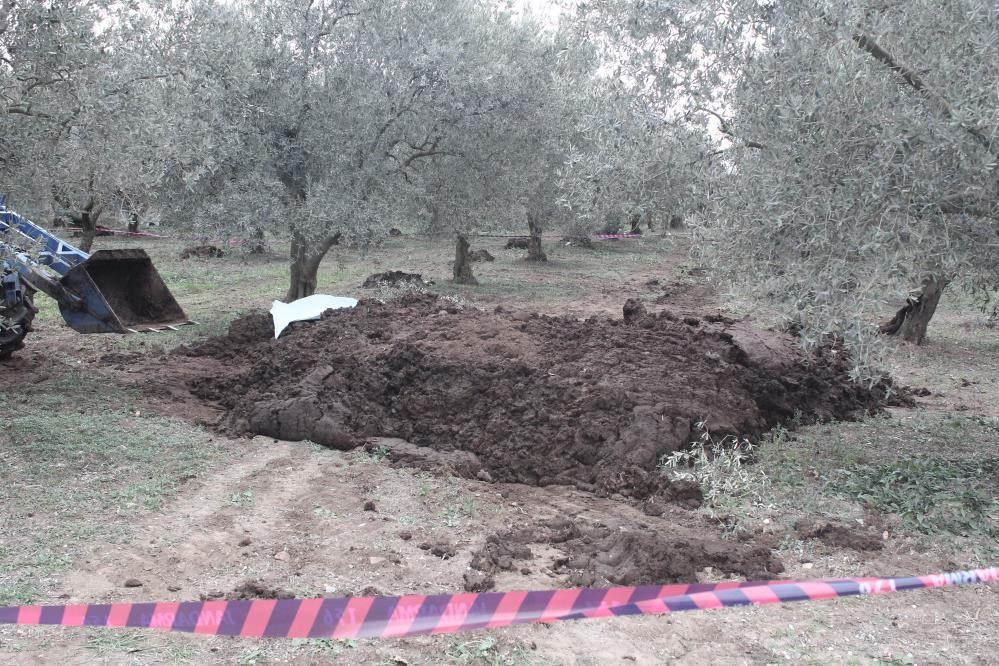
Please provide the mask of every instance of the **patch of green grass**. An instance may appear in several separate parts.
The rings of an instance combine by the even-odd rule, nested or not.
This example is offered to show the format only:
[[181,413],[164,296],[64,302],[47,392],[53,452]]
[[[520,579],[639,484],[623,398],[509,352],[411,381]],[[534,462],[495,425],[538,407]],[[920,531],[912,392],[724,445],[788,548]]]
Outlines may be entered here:
[[196,645],[190,644],[184,644],[178,645],[174,644],[169,647],[169,658],[171,663],[186,663],[193,662],[200,655],[201,651]]
[[489,666],[527,666],[543,663],[523,644],[519,642],[511,642],[490,635],[452,643],[445,651],[445,656],[451,663],[468,664],[483,664]]
[[109,655],[117,653],[133,653],[142,651],[145,646],[146,636],[138,631],[123,631],[111,629],[92,634],[87,640],[86,647],[99,655]]
[[253,504],[256,499],[252,490],[246,490],[241,492],[232,494],[229,499],[229,503],[234,506],[249,506]]
[[6,545],[0,553],[0,595],[7,602],[24,603],[46,595],[54,574],[71,566],[74,558],[92,541],[121,542],[129,537],[129,516],[143,511],[158,510],[189,480],[195,478],[218,453],[207,432],[184,421],[147,414],[132,406],[135,395],[112,384],[75,371],[24,386],[18,393],[7,394],[0,408],[0,506],[4,506],[5,520],[0,523],[0,541]]
[[20,579],[9,583],[0,582],[0,606],[11,606],[26,605],[34,603],[40,596],[39,590],[31,583]]
[[993,480],[992,488],[999,479],[999,458],[950,461],[936,457],[916,456],[909,458],[874,464],[859,464],[835,471],[829,488],[882,512],[898,514],[910,526],[924,533],[945,533],[956,534],[981,533],[994,538],[999,536],[995,521],[999,516],[999,501],[989,493],[986,484],[989,479]]
[[336,512],[329,509],[320,505],[315,505],[313,509],[313,514],[322,520],[326,520],[335,519],[337,516]]
[[329,658],[335,658],[340,656],[348,650],[355,649],[359,643],[353,639],[328,639],[316,639],[307,641],[308,651],[321,656]]

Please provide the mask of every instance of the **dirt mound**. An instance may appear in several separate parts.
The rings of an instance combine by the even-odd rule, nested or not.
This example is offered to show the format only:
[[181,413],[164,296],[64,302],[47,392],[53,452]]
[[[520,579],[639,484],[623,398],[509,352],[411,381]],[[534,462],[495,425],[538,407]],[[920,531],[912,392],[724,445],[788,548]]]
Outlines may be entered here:
[[255,314],[234,321],[228,335],[210,340],[186,353],[225,361],[213,364],[199,360],[191,387],[196,395],[226,408],[225,429],[293,440],[308,439],[333,448],[350,449],[373,437],[395,438],[444,453],[463,452],[462,473],[499,481],[542,485],[563,484],[598,493],[646,497],[665,488],[657,467],[662,456],[685,446],[695,437],[695,424],[703,420],[714,435],[757,435],[794,417],[807,421],[847,418],[882,405],[884,386],[870,390],[849,381],[845,355],[831,348],[806,356],[787,335],[755,330],[746,323],[723,319],[678,318],[668,312],[650,315],[631,305],[627,322],[600,317],[581,321],[568,318],[461,309],[433,295],[410,294],[387,304],[372,300],[361,301],[356,308],[326,312],[320,321],[299,324],[275,341],[267,315]]
[[469,261],[476,262],[491,262],[495,261],[495,257],[486,249],[480,249],[469,252]]
[[711,537],[692,537],[687,534],[653,530],[641,525],[609,527],[600,523],[555,519],[533,527],[495,534],[488,537],[483,547],[473,554],[470,566],[486,577],[472,577],[471,582],[480,588],[498,572],[519,568],[534,558],[530,545],[535,544],[553,546],[564,554],[545,566],[564,577],[567,585],[577,586],[664,584],[696,581],[698,572],[709,566],[728,575],[739,575],[751,580],[772,578],[783,571],[783,564],[771,555],[772,544],[762,543],[753,544],[725,541]]
[[803,539],[817,539],[830,546],[850,548],[859,551],[866,551],[881,550],[883,546],[883,541],[880,533],[875,529],[859,525],[848,525],[836,522],[806,519],[797,522],[794,527],[797,535]]
[[431,286],[431,282],[424,281],[421,274],[402,272],[404,271],[388,271],[370,275],[361,286],[364,288],[375,288],[381,285],[398,286],[402,285],[425,286]]
[[180,259],[184,260],[192,257],[201,258],[221,258],[225,255],[223,250],[213,245],[200,245],[185,248],[180,254]]
[[249,580],[244,582],[238,586],[232,591],[224,595],[224,599],[231,600],[276,599],[291,599],[295,598],[295,594],[281,588],[272,588],[263,584],[258,581]]

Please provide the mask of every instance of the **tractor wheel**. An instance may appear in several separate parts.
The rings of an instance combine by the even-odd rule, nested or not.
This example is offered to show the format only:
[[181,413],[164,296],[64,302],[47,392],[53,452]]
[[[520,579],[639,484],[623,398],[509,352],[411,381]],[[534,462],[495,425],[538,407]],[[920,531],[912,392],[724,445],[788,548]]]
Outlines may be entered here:
[[33,295],[26,291],[23,302],[12,308],[0,307],[0,361],[9,358],[13,353],[24,346],[23,340],[31,328],[32,321],[37,310],[33,307]]

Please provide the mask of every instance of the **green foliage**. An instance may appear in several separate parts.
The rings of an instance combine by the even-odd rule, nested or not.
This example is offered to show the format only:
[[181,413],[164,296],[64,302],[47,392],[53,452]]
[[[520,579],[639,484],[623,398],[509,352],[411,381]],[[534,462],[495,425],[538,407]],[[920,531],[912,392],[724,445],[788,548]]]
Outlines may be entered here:
[[697,442],[689,449],[677,451],[662,458],[660,465],[661,472],[671,479],[694,481],[699,485],[709,508],[716,508],[750,496],[758,496],[766,487],[766,478],[747,469],[746,465],[755,449],[748,439],[729,436],[718,439],[712,437],[704,422],[698,422],[697,427],[700,432]]
[[902,460],[873,464],[856,464],[836,472],[830,482],[830,489],[854,499],[882,512],[898,514],[908,525],[922,532],[964,535],[971,533],[999,536],[999,501],[994,493],[999,477],[999,458],[970,461],[949,461],[937,457],[915,456]]

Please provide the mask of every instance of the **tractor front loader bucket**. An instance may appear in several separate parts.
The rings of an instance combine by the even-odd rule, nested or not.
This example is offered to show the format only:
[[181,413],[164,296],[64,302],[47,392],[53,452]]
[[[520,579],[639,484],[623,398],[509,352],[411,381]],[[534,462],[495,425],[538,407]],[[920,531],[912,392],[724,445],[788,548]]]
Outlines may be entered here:
[[76,303],[60,303],[60,310],[67,325],[81,333],[119,333],[156,331],[191,323],[159,275],[145,251],[140,249],[97,250],[87,260],[71,269],[59,282],[83,301]]

